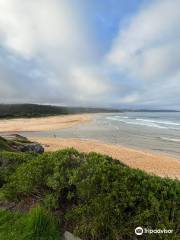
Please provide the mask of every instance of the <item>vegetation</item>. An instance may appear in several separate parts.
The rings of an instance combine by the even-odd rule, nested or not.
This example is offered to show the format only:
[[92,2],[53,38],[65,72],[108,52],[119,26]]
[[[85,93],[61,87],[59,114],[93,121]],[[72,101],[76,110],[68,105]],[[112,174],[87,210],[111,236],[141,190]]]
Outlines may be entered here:
[[89,113],[108,112],[119,112],[119,110],[111,109],[100,108],[74,107],[53,106],[49,105],[26,104],[0,104],[0,118],[9,118],[28,117],[39,117],[57,115],[68,114],[85,113]]
[[19,153],[18,154],[14,152],[8,152],[0,151],[0,188],[4,184],[12,173],[14,173],[14,172],[19,165],[28,161],[30,161],[36,157],[36,155],[35,154]]
[[[109,157],[94,153],[86,154],[80,153],[73,149],[67,149],[55,152],[39,154],[15,153],[1,152],[0,157],[0,178],[1,184],[0,197],[2,205],[14,202],[13,211],[3,210],[0,214],[0,239],[4,240],[13,239],[46,239],[60,239],[59,233],[66,229],[85,240],[130,240],[135,238],[134,229],[139,226],[155,229],[159,228],[164,229],[173,229],[173,234],[153,235],[146,235],[146,239],[178,239],[179,234],[180,194],[180,182],[177,180],[163,179],[159,177],[149,175],[139,170],[132,169]],[[18,213],[19,211],[24,212],[23,203],[32,198],[34,200],[25,208],[32,209],[30,212],[22,213]]]
[[9,141],[8,141],[4,138],[0,136],[0,151],[4,150],[7,151],[11,151],[14,149],[12,149]]
[[37,206],[28,213],[26,214],[19,213],[15,213],[10,211],[5,211],[1,210],[0,213],[0,239],[9,240],[37,240],[60,240],[60,234],[58,230],[58,224],[57,219],[44,209],[38,206]]

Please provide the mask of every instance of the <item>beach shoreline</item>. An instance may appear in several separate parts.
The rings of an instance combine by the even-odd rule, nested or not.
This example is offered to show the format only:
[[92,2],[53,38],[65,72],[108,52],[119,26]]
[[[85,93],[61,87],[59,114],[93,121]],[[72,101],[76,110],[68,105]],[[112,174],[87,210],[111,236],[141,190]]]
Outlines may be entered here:
[[[46,151],[54,151],[62,149],[67,148],[73,147],[81,152],[96,152],[102,154],[108,155],[115,159],[119,160],[130,167],[140,169],[145,171],[145,172],[157,175],[163,177],[175,178],[180,179],[180,160],[177,155],[176,157],[165,153],[153,152],[147,149],[141,148],[133,148],[133,147],[124,145],[109,143],[103,141],[90,139],[68,138],[59,137],[54,134],[54,137],[44,136],[40,137],[36,136],[28,137],[30,140],[38,142],[43,145]],[[55,130],[59,130],[90,122],[93,120],[96,114],[76,114],[74,115],[65,115],[48,117],[34,118],[22,118],[16,119],[0,120],[0,135],[6,134],[10,134],[14,133],[21,134],[24,132],[39,132]]]
[[0,134],[14,133],[25,132],[38,132],[43,131],[58,130],[72,127],[76,125],[91,121],[92,119],[93,114],[87,114],[71,114],[67,115],[51,116],[45,117],[31,118],[27,118],[7,119],[1,119],[0,122]]
[[177,158],[162,154],[158,153],[154,153],[142,150],[137,150],[132,148],[126,147],[119,145],[109,144],[94,140],[84,140],[78,139],[68,138],[34,137],[29,139],[41,143],[46,151],[54,151],[67,148],[74,148],[81,152],[89,153],[90,152],[95,152],[106,155],[110,156],[115,159],[119,160],[128,166],[133,168],[140,169],[148,173],[156,175],[162,177],[166,177],[174,179],[180,179],[180,162]]

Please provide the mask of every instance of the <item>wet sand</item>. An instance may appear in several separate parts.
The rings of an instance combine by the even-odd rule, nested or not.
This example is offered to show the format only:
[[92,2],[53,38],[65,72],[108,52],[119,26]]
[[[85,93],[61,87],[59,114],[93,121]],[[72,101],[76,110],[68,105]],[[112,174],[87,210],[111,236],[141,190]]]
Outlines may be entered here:
[[90,121],[92,118],[92,114],[73,114],[75,115],[70,115],[54,116],[50,117],[32,118],[26,118],[10,119],[0,120],[0,133],[25,132],[42,131],[47,131],[61,129],[68,128],[73,126],[79,124]]
[[30,140],[36,141],[40,143],[45,147],[45,151],[53,151],[66,148],[72,147],[82,152],[86,152],[87,153],[92,152],[96,152],[110,156],[121,161],[130,167],[140,169],[152,174],[157,175],[163,177],[175,178],[180,179],[180,159],[161,154],[148,152],[148,151],[134,149],[118,145],[108,144],[94,140],[86,140],[61,138],[41,137],[34,137]]

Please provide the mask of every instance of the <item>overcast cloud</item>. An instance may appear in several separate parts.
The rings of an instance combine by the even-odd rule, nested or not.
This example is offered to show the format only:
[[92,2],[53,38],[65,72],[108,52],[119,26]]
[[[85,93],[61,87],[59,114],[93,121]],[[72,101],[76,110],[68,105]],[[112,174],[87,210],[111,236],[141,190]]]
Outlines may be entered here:
[[[139,1],[137,9],[117,18],[117,9],[122,7],[120,2],[108,1],[112,9],[116,9],[116,15],[112,21],[116,28],[108,23],[108,15],[106,21],[101,21],[106,17],[104,12],[99,9],[98,16],[100,23],[95,25],[92,20],[97,18],[97,12],[88,12],[93,1],[51,0],[33,0],[29,1],[17,0],[0,0],[0,102],[26,102],[73,105],[94,106],[137,107],[162,108],[180,108],[180,0],[153,0],[146,3]],[[103,38],[99,39],[97,34],[104,30]],[[126,9],[132,2],[128,1]],[[106,36],[111,39],[106,41]]]

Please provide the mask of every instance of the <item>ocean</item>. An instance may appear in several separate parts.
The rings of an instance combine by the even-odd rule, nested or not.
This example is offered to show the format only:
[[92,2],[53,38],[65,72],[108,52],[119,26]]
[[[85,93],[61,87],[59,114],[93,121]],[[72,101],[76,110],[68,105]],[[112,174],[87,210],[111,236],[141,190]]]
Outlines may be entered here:
[[65,129],[53,131],[30,133],[25,133],[22,135],[31,136],[42,136],[72,138],[78,138],[86,140],[89,139],[94,139],[102,141],[107,143],[118,144],[139,149],[150,150],[154,151],[163,152],[172,155],[180,156],[180,112],[126,112],[122,113],[116,113],[100,114],[96,114],[94,119],[90,122],[72,127],[68,129]]

